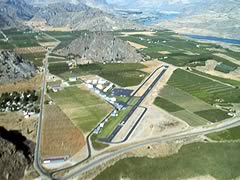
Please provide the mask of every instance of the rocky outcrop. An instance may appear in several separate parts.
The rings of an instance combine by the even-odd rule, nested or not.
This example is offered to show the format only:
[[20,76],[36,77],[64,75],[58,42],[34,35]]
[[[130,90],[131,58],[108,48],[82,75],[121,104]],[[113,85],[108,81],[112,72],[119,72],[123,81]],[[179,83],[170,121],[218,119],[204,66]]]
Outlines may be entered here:
[[24,0],[1,0],[0,3],[0,28],[8,28],[19,27],[23,26],[22,23],[22,22],[26,20],[30,20],[35,12],[36,8],[34,8],[31,6],[27,4],[26,4]]
[[20,179],[24,177],[24,174],[27,169],[32,165],[33,161],[33,156],[34,148],[35,146],[33,142],[29,141],[19,133],[16,131],[8,131],[2,127],[0,127],[0,179],[3,180],[11,180]]
[[36,70],[34,66],[29,62],[25,60],[21,57],[12,52],[6,51],[0,51],[0,84],[5,84],[7,83],[14,82],[30,78],[34,76],[36,72]]
[[116,37],[111,33],[103,32],[88,32],[90,33],[86,33],[77,39],[75,40],[69,45],[65,48],[61,49],[56,52],[60,55],[69,56],[74,55],[72,56],[77,56],[81,59],[87,60],[91,60],[95,62],[101,62],[101,63],[105,62],[109,63],[110,62],[137,62],[141,61],[142,57],[136,50],[136,49],[126,42]]

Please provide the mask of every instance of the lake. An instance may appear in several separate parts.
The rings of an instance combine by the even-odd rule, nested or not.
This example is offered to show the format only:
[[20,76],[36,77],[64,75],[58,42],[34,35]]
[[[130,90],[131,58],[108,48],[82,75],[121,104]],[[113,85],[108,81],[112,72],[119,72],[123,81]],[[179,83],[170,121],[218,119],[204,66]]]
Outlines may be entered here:
[[227,43],[233,44],[240,45],[240,40],[235,39],[231,39],[218,37],[211,36],[195,35],[185,35],[188,37],[195,39],[202,40],[206,40],[215,41]]

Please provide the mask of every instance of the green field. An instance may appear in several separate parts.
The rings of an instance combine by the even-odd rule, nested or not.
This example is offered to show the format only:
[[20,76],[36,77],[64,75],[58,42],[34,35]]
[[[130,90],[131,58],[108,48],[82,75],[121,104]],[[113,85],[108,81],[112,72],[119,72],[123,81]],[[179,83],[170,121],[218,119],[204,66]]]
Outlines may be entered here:
[[185,109],[181,107],[161,97],[157,97],[154,102],[155,105],[169,112],[175,112],[180,111]]
[[118,112],[118,116],[116,117],[110,117],[107,124],[106,123],[100,134],[98,134],[97,138],[99,139],[103,139],[108,137],[114,129],[124,118],[130,111],[132,108],[133,107],[129,106],[127,108]]
[[8,42],[0,41],[0,49],[5,49],[9,50],[10,49],[14,49],[14,45]]
[[21,55],[23,58],[28,60],[31,61],[34,65],[38,66],[42,66],[43,64],[43,59],[45,58],[45,54],[47,54],[43,52],[41,53],[37,53],[25,54],[21,54]]
[[[164,31],[157,31],[156,36],[138,35],[133,35],[121,37],[119,33],[117,34],[122,40],[129,41],[137,43],[147,47],[148,48],[141,49],[140,52],[147,57],[149,57],[152,59],[158,59],[165,62],[178,66],[204,66],[206,61],[206,60],[213,59],[219,62],[221,62],[228,66],[231,71],[235,69],[240,66],[225,59],[214,56],[212,51],[209,50],[209,48],[213,48],[225,50],[225,49],[220,46],[214,44],[197,42],[181,35],[176,34],[170,31],[162,30]],[[226,53],[228,55],[236,58],[237,54],[230,50],[226,50]],[[167,51],[171,54],[161,54],[160,51]]]
[[100,142],[97,141],[97,139],[98,139],[96,134],[93,134],[91,137],[91,139],[92,145],[95,150],[101,150],[106,148],[110,145],[107,144],[104,144]]
[[215,133],[211,134],[208,135],[209,138],[213,140],[221,141],[228,140],[240,140],[240,126],[230,129]]
[[29,30],[21,31],[23,30],[12,29],[8,29],[10,30],[3,30],[3,31],[8,38],[9,40],[8,42],[13,45],[14,48],[32,47],[41,46],[38,44],[38,40],[36,38],[39,34],[40,33],[33,32]]
[[205,119],[197,115],[193,112],[187,110],[183,110],[181,111],[170,113],[173,115],[179,118],[184,121],[191,126],[195,127],[196,126],[205,125],[210,122]]
[[204,118],[212,122],[216,122],[226,119],[231,118],[231,116],[230,116],[224,111],[217,109],[210,109],[212,110],[208,110],[196,112],[194,113],[197,114],[199,116]]
[[240,143],[195,143],[183,146],[177,154],[172,155],[168,157],[158,158],[153,158],[155,159],[145,157],[127,158],[119,161],[114,165],[108,168],[95,178],[97,180],[127,179],[136,180],[154,180],[161,179],[165,180],[182,179],[186,179],[194,177],[211,175],[215,178],[220,180],[233,179],[237,179],[240,175],[239,167],[240,161]]
[[181,69],[177,69],[172,76],[168,82],[168,84],[172,86],[180,89],[204,101],[210,104],[215,104],[220,102],[225,103],[239,103],[240,101],[240,89],[231,87],[209,79],[200,76]]
[[238,87],[240,87],[240,81],[229,79],[223,78],[216,76],[211,75],[197,70],[195,69],[193,69],[193,72],[198,74],[212,79],[215,80],[231,85]]
[[215,67],[216,72],[217,71],[219,71],[225,73],[230,73],[230,72],[235,70],[237,67],[233,67],[229,65],[227,65],[223,63],[220,64]]
[[117,112],[118,116],[114,117],[113,116],[108,119],[108,121],[103,128],[100,133],[100,134],[97,135],[97,139],[103,139],[107,138],[118,124],[120,124],[120,123],[131,110],[134,105],[136,104],[139,99],[139,97],[132,97],[127,104],[127,107]]
[[110,64],[97,64],[81,65],[74,69],[70,72],[66,63],[58,63],[56,64],[50,64],[49,67],[50,72],[63,78],[66,79],[73,76],[80,76],[84,75],[95,74],[100,76],[120,86],[124,87],[133,86],[137,85],[141,83],[143,79],[145,79],[148,74],[140,70],[146,67],[142,64],[134,63]]
[[187,123],[191,126],[196,126],[203,125],[210,122],[208,120],[196,114],[195,112],[209,110],[207,111],[214,110],[216,109],[214,107],[199,99],[181,90],[169,85],[166,85],[159,93],[161,97],[167,100],[171,104],[175,107],[175,106],[180,107],[179,111],[175,111],[175,113],[171,108],[167,108],[166,103],[162,102],[159,106],[160,107],[171,113],[173,115],[181,119]]
[[111,111],[111,107],[99,98],[89,92],[85,90],[82,90],[76,87],[72,87],[70,88],[66,88],[63,90],[57,93],[50,93],[50,95],[57,104],[63,111],[73,122],[73,123],[85,133],[89,132],[90,131]]
[[76,39],[88,32],[89,31],[76,31],[68,32],[52,31],[47,31],[49,32],[45,32],[49,35],[57,39],[62,42],[58,45],[59,46],[55,48],[55,50],[63,48],[69,45],[72,41]]
[[48,59],[48,62],[50,63],[63,62],[69,61],[67,59],[63,58],[52,58],[52,57]]

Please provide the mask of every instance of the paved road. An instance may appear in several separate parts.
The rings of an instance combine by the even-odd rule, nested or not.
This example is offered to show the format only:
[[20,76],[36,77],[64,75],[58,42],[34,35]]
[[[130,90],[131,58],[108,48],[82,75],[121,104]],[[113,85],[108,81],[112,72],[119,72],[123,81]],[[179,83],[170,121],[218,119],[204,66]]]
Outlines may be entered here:
[[36,144],[34,158],[34,166],[35,168],[41,176],[46,178],[47,179],[52,179],[50,174],[42,167],[41,155],[40,151],[41,143],[41,138],[43,119],[44,115],[43,114],[45,97],[46,93],[46,80],[48,73],[48,62],[49,54],[51,54],[54,48],[58,46],[60,42],[58,41],[57,40],[56,46],[48,51],[43,61],[43,67],[44,71],[43,76],[41,93],[40,106],[40,113],[38,123],[37,135],[36,140]]
[[[156,72],[162,68],[164,69],[161,72],[153,82],[144,93],[140,98],[136,104],[134,105],[130,111],[124,118],[121,122],[112,132],[107,138],[103,140],[103,141],[107,143],[111,143],[114,138],[122,128],[124,126],[121,124],[125,124],[136,110],[140,105],[146,97],[151,91],[157,83],[162,77],[164,75],[168,68],[168,66],[165,67],[163,66],[153,71]],[[124,140],[126,141],[131,134],[128,134],[126,139]],[[154,73],[147,79],[148,81],[152,76]],[[132,133],[133,131],[134,130],[129,131]],[[147,81],[146,82],[142,84],[144,85]],[[136,127],[135,125],[134,127]]]
[[240,118],[236,118],[229,121],[228,121],[218,124],[217,126],[214,124],[210,126],[196,128],[198,129],[196,130],[193,129],[185,131],[181,133],[177,133],[163,137],[155,138],[151,139],[141,142],[129,145],[130,146],[125,147],[113,152],[106,154],[100,156],[91,160],[90,160],[86,163],[81,165],[81,168],[79,165],[79,168],[74,170],[65,176],[64,176],[58,179],[67,179],[65,180],[72,178],[76,176],[79,176],[101,165],[106,162],[110,161],[119,156],[126,153],[145,146],[148,145],[156,143],[164,143],[162,142],[181,140],[186,138],[198,136],[202,135],[206,135],[212,133],[222,131],[226,129],[232,128],[240,125]]

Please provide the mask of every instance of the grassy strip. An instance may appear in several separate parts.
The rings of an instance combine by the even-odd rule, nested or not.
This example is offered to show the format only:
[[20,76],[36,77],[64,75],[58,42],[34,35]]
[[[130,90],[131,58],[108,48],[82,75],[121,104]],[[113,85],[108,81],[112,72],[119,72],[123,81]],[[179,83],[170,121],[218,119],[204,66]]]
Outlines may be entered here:
[[203,111],[195,112],[194,113],[201,117],[202,117],[212,122],[216,122],[232,117],[228,115],[227,112],[217,109],[210,109],[212,110],[207,110]]
[[107,144],[105,144],[98,142],[97,141],[97,134],[96,136],[95,134],[91,136],[91,140],[93,148],[96,150],[101,150],[106,148],[110,145]]
[[132,158],[128,158],[121,160],[114,165],[108,168],[95,178],[97,180],[125,179],[137,180],[152,179],[170,179],[186,179],[194,177],[211,175],[217,179],[223,180],[228,179],[237,179],[240,175],[239,167],[240,161],[240,143],[223,143],[219,144],[215,143],[195,143],[183,146],[178,153],[167,157],[159,158],[150,158],[144,157]]
[[240,126],[227,130],[215,133],[208,135],[208,136],[210,139],[219,141],[226,140],[240,140]]
[[175,112],[180,111],[185,109],[181,107],[161,97],[157,97],[154,102],[154,104],[163,109],[169,112]]
[[114,129],[123,119],[130,111],[133,108],[130,106],[125,109],[118,112],[118,116],[116,117],[110,117],[108,123],[105,125],[100,134],[98,134],[98,139],[102,139],[107,138]]

